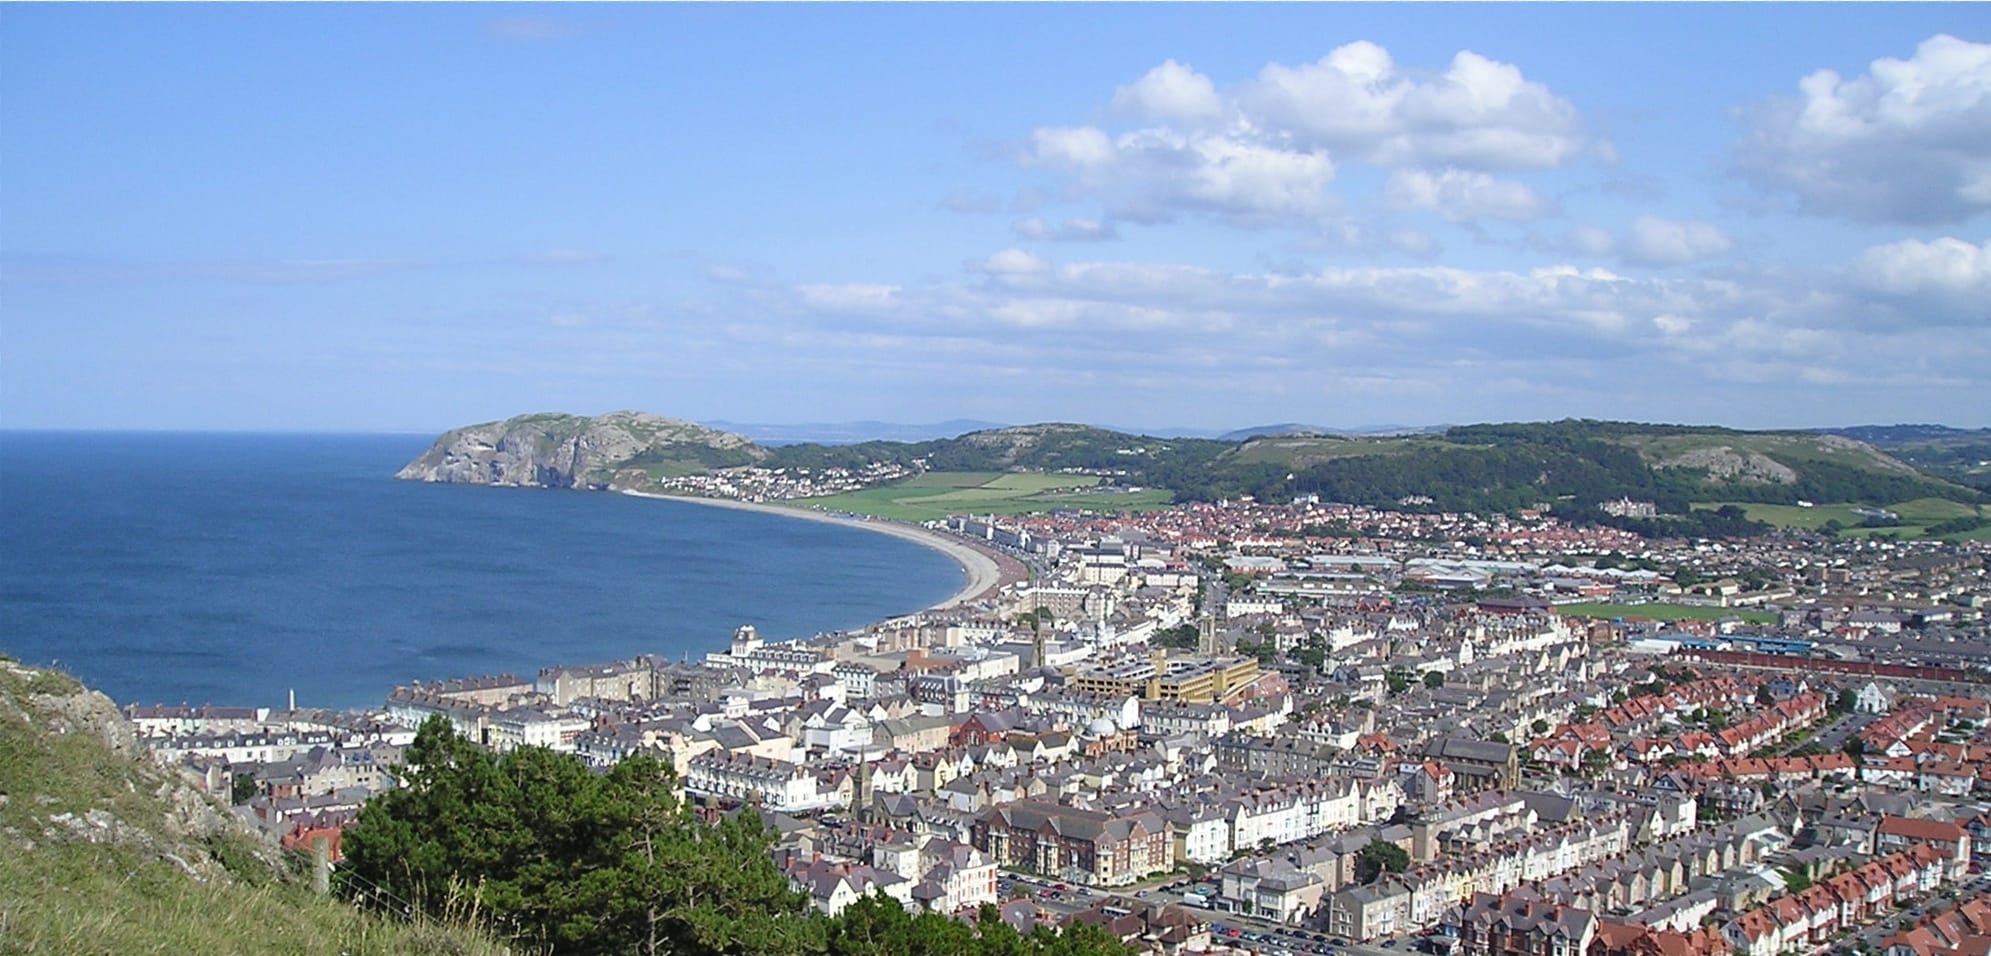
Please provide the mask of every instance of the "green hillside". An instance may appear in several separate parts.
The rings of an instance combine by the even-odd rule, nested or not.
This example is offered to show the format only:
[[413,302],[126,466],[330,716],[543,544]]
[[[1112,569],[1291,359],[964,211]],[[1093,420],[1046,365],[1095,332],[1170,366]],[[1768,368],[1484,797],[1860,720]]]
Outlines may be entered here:
[[333,899],[314,895],[276,848],[135,750],[130,731],[110,701],[56,672],[27,668],[0,655],[0,954],[198,953],[203,954],[498,954],[506,950],[464,929],[428,922],[408,924],[366,914]]
[[[1241,498],[1282,501],[1304,496],[1371,506],[1502,513],[1545,507],[1575,521],[1610,521],[1641,533],[1734,534],[1753,527],[1738,513],[1691,509],[1692,504],[1875,504],[1933,499],[1973,506],[1991,499],[1986,492],[1959,482],[1966,472],[1928,473],[1855,437],[1815,432],[1755,432],[1716,427],[1575,420],[1459,426],[1437,433],[1385,437],[1262,435],[1234,441],[1132,435],[1080,424],[1052,423],[990,429],[941,440],[759,448],[736,436],[634,413],[621,413],[613,429],[565,417],[525,423],[555,451],[587,444],[587,465],[559,463],[582,477],[638,469],[659,478],[754,462],[770,468],[858,468],[884,462],[923,474],[910,481],[817,501],[832,508],[910,519],[963,511],[1004,512],[1086,507],[1122,510],[1153,505],[1161,488],[1176,502]],[[432,450],[426,475],[488,480],[491,469],[476,463],[486,447],[458,436],[458,451]],[[1098,479],[1097,487],[1013,488],[991,483],[988,473],[1025,473]],[[1976,454],[1976,433],[1934,434],[1925,425],[1904,432],[1881,430],[1890,440],[1950,443],[1952,457]],[[1653,502],[1673,520],[1606,519],[1598,503],[1626,497]],[[534,473],[566,474],[530,461]],[[567,436],[609,435],[588,444]]]

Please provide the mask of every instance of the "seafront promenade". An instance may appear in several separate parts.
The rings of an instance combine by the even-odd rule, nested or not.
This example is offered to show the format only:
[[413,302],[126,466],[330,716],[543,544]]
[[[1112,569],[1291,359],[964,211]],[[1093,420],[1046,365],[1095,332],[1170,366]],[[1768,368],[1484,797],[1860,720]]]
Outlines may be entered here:
[[960,591],[928,610],[944,610],[976,602],[1007,585],[1027,580],[1028,569],[1015,558],[966,539],[903,522],[820,511],[801,507],[686,495],[666,495],[624,489],[626,495],[764,513],[784,517],[827,523],[890,535],[939,551],[956,561],[968,575]]

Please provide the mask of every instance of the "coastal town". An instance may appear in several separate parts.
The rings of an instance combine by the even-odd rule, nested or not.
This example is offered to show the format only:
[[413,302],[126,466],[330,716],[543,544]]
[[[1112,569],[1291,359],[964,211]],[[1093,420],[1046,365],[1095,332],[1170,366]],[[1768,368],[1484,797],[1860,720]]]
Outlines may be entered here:
[[[1982,542],[1907,541],[1787,532],[1749,540],[1653,539],[1528,512],[1510,516],[1379,509],[1306,499],[1179,505],[1137,514],[958,515],[922,526],[875,523],[946,549],[969,569],[968,588],[941,607],[852,631],[774,642],[743,626],[701,660],[643,656],[398,686],[369,712],[135,705],[126,710],[159,762],[179,768],[291,847],[338,859],[340,837],[370,796],[397,786],[401,749],[435,716],[492,751],[545,746],[604,770],[638,752],[669,762],[689,798],[712,815],[754,810],[777,832],[776,864],[825,913],[878,893],[913,911],[968,916],[990,903],[1016,929],[1091,923],[1142,951],[1477,956],[1769,956],[1786,953],[1982,956],[1991,942],[1991,886],[1982,868],[1991,835],[1991,547]],[[816,488],[799,476],[775,476],[711,493],[765,500]]]

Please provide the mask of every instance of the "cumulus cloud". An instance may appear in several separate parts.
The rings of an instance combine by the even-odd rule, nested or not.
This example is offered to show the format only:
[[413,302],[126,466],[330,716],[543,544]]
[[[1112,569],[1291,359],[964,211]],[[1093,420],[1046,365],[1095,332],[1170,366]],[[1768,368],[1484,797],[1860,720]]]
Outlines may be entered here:
[[1928,291],[1986,293],[1986,308],[1991,310],[1991,241],[1975,245],[1953,237],[1927,241],[1909,240],[1870,248],[1863,253],[1859,263],[1859,271],[1875,289],[1897,294],[1913,294]]
[[1217,121],[1225,114],[1225,106],[1211,79],[1171,59],[1156,67],[1133,84],[1118,88],[1112,100],[1116,110],[1141,120],[1195,124]]
[[1947,236],[1931,241],[1907,240],[1866,249],[1851,270],[1857,284],[1884,297],[1892,307],[1889,313],[1908,321],[1929,324],[1991,324],[1991,241],[1975,244]]
[[1242,225],[1321,221],[1337,214],[1342,205],[1331,190],[1339,165],[1356,162],[1403,170],[1389,199],[1405,208],[1429,209],[1460,223],[1488,217],[1525,222],[1543,214],[1549,205],[1527,184],[1492,177],[1488,171],[1554,168],[1577,156],[1589,142],[1574,105],[1513,67],[1469,51],[1460,51],[1441,72],[1402,68],[1376,43],[1358,42],[1338,47],[1316,62],[1293,66],[1269,63],[1255,76],[1224,86],[1185,64],[1169,59],[1113,93],[1110,112],[1120,123],[1035,128],[1021,152],[1023,163],[1069,175],[1074,193],[1103,201],[1114,218],[1139,222],[1164,222],[1186,212],[1212,214]]
[[1737,167],[1748,180],[1772,194],[1789,197],[1805,212],[1869,222],[1928,224],[1964,221],[1991,207],[1991,44],[1976,43],[1940,34],[1923,41],[1908,60],[1885,58],[1873,61],[1867,73],[1847,79],[1826,68],[1801,79],[1798,96],[1767,99],[1746,112],[1747,132],[1736,148]]
[[1030,162],[1073,172],[1083,186],[1104,198],[1118,218],[1150,222],[1167,220],[1182,207],[1211,212],[1242,222],[1261,223],[1282,219],[1319,217],[1337,208],[1329,189],[1336,167],[1323,150],[1301,151],[1225,134],[1150,128],[1124,133],[1114,139],[1095,127],[1038,129],[1033,135]]
[[1448,168],[1436,174],[1420,169],[1400,169],[1391,176],[1385,188],[1387,200],[1398,209],[1433,211],[1449,221],[1462,223],[1488,218],[1520,222],[1532,221],[1545,213],[1548,204],[1531,188],[1518,182],[1497,179],[1487,173]]
[[1675,220],[1643,215],[1634,221],[1623,247],[1623,254],[1627,261],[1646,266],[1667,266],[1691,264],[1726,253],[1732,246],[1732,241],[1718,228],[1706,222]]
[[1574,106],[1541,84],[1526,79],[1518,68],[1468,51],[1457,52],[1445,73],[1421,75],[1399,69],[1385,49],[1367,41],[1339,47],[1317,62],[1295,67],[1269,63],[1254,80],[1234,92],[1237,102],[1255,122],[1287,132],[1304,141],[1346,152],[1380,164],[1441,163],[1478,168],[1547,168],[1561,165],[1582,147],[1586,138]]

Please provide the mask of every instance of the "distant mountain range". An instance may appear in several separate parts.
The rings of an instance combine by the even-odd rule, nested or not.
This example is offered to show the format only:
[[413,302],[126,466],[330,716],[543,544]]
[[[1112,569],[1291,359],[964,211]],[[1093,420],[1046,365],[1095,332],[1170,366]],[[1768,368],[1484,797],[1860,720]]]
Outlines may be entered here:
[[[639,412],[618,412],[593,418],[542,413],[452,430],[399,475],[418,480],[562,487],[643,489],[658,481],[751,463],[773,468],[860,468],[879,463],[935,471],[1064,471],[1094,474],[1119,483],[1168,489],[1180,500],[1286,500],[1306,495],[1355,504],[1459,511],[1510,512],[1546,506],[1571,517],[1596,521],[1598,503],[1624,497],[1654,501],[1664,513],[1684,514],[1694,502],[1839,503],[1883,504],[1932,497],[1979,505],[1986,502],[1982,455],[1991,455],[1991,433],[1918,426],[1872,426],[1852,431],[1947,464],[1925,470],[1866,441],[1833,432],[1747,431],[1715,427],[1570,420],[1557,422],[1459,426],[1409,434],[1340,434],[1294,425],[1259,426],[1212,438],[1139,435],[1068,422],[999,427],[922,440],[762,443],[742,434]],[[945,432],[969,422],[910,427]],[[790,438],[824,426],[797,426]],[[850,438],[866,429],[851,426],[840,437]]]

